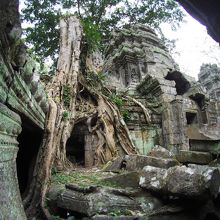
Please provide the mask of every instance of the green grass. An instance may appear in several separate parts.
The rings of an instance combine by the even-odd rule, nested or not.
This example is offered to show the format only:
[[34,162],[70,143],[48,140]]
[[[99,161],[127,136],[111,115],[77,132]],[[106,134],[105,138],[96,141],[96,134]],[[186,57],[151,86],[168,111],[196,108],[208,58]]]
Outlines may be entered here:
[[103,178],[103,174],[100,172],[93,173],[91,172],[79,172],[75,171],[69,174],[65,173],[54,173],[52,176],[52,183],[59,184],[75,184],[84,187],[93,185],[100,186],[104,186],[116,188],[117,188],[121,187],[108,181],[101,178]]
[[111,216],[130,216],[131,214],[132,213],[128,210],[126,209],[120,210],[122,209],[116,209],[112,211],[108,214]]

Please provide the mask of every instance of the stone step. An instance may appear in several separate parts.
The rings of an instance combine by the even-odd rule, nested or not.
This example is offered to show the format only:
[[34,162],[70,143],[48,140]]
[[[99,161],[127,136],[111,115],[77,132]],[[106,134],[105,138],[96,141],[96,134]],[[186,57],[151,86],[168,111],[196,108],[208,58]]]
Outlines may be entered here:
[[201,164],[206,165],[204,164],[209,164],[213,159],[211,153],[207,152],[192,151],[180,150],[178,154],[177,153],[176,158],[179,162],[184,163],[186,163]]

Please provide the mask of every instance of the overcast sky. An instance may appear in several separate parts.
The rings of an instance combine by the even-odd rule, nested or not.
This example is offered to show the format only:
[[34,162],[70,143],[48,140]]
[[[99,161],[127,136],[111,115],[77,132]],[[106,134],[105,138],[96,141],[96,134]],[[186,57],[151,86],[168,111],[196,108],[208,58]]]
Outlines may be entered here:
[[176,46],[175,53],[171,55],[179,65],[181,70],[185,73],[196,78],[199,72],[200,67],[202,63],[215,63],[220,64],[220,48],[218,44],[207,34],[206,28],[202,25],[196,20],[187,14],[186,19],[185,17],[186,22],[181,24],[180,28],[176,31],[172,31],[167,24],[162,25],[162,30],[165,36],[170,39],[176,39]]

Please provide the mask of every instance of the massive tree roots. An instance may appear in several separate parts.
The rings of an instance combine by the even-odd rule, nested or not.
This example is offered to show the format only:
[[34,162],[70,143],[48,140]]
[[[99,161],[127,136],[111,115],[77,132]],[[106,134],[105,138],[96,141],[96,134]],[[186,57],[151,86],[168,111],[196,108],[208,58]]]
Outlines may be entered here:
[[87,127],[89,133],[92,138],[92,142],[95,147],[94,157],[94,161],[93,165],[103,164],[117,156],[136,152],[135,148],[129,136],[128,130],[123,120],[117,107],[111,102],[109,98],[87,84],[84,75],[86,71],[86,64],[81,61],[81,50],[83,33],[80,23],[78,19],[70,16],[62,19],[60,22],[60,50],[56,73],[52,81],[47,86],[49,101],[50,106],[46,123],[44,138],[39,152],[35,169],[30,187],[29,192],[24,201],[27,215],[29,220],[36,216],[39,209],[44,215],[45,219],[48,219],[50,215],[48,211],[45,207],[45,198],[53,166],[61,170],[71,166],[71,164],[66,155],[66,144],[76,123],[83,122]]

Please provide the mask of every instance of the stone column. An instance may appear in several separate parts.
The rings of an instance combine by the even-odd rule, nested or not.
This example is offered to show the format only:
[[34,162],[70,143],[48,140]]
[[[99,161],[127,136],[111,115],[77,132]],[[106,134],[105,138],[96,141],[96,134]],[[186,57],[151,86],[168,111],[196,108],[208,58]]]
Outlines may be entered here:
[[93,143],[92,139],[92,135],[90,134],[86,134],[85,137],[85,144],[84,149],[85,147],[84,151],[85,149],[85,167],[88,168],[93,166],[94,162],[94,157],[92,149]]
[[184,117],[185,117],[183,109],[183,104],[182,99],[178,99],[174,100],[169,103],[164,104],[165,109],[164,110],[162,116],[162,121],[163,133],[165,145],[169,150],[173,150],[177,148],[177,150],[189,150],[188,141],[188,140],[185,133],[186,133],[185,128],[185,121]]
[[16,164],[16,160],[18,148],[17,136],[21,131],[21,121],[20,117],[9,109],[4,105],[0,102],[0,161],[0,219],[8,219],[25,220],[26,218],[19,190],[17,176]]

